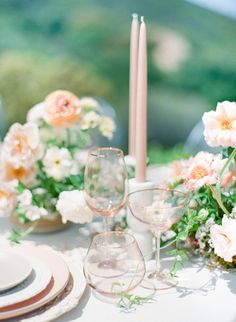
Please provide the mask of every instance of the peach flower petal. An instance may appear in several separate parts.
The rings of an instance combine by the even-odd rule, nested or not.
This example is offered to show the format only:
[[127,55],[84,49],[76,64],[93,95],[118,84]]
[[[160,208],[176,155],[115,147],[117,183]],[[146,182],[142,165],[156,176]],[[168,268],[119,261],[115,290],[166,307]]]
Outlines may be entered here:
[[221,155],[215,155],[210,153],[204,152],[199,152],[195,157],[190,159],[190,164],[184,175],[185,185],[190,189],[196,190],[200,188],[205,185],[209,185],[216,184],[219,178],[219,174],[225,163],[228,159],[222,159]]
[[81,112],[81,108],[79,98],[72,93],[67,91],[59,90],[53,92],[46,97],[45,102],[45,118],[48,123],[54,127],[68,127],[78,121],[80,117]]
[[18,123],[14,123],[10,128],[4,140],[1,152],[1,156],[3,161],[11,165],[14,169],[23,168],[29,168],[41,157],[43,152],[42,147],[40,141],[39,132],[38,128],[36,124],[27,123],[23,125]]

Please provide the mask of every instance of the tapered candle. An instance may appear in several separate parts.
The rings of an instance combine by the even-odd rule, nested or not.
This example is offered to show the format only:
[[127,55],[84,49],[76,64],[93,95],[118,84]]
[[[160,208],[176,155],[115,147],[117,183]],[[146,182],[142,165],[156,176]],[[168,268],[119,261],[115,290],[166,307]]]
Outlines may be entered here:
[[137,90],[137,73],[138,55],[138,51],[139,29],[138,14],[133,14],[132,17],[133,17],[131,26],[130,43],[130,58],[129,91],[129,154],[134,157],[135,157],[135,139],[136,133],[135,135],[136,129],[136,112]]
[[141,22],[139,38],[138,63],[137,91],[137,98],[136,121],[136,143],[135,147],[136,151],[135,153],[136,159],[136,180],[139,182],[144,182],[146,179],[146,166],[147,144],[147,44],[146,27],[143,16],[141,18]]

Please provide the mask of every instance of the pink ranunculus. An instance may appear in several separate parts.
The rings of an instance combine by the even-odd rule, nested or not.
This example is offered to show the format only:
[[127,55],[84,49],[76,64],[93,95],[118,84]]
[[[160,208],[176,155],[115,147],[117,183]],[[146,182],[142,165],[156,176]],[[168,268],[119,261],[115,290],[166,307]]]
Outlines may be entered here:
[[200,188],[205,185],[209,185],[216,184],[218,180],[220,172],[225,163],[228,159],[222,159],[220,154],[216,155],[210,153],[204,152],[199,152],[195,157],[191,159],[190,165],[184,176],[186,186],[190,189],[196,190]]
[[45,100],[45,117],[47,122],[51,125],[55,127],[68,127],[78,121],[80,117],[81,112],[81,108],[79,98],[70,92],[61,90],[57,90],[48,95]]
[[41,146],[39,132],[38,128],[36,124],[28,123],[23,125],[16,123],[11,126],[9,131],[5,137],[1,152],[1,157],[3,161],[11,165],[15,169],[23,168],[26,169],[30,168],[42,155],[43,151]]
[[236,254],[236,219],[230,219],[225,214],[222,221],[222,225],[218,225],[216,224],[210,227],[210,235],[211,239],[214,249],[215,254],[223,259],[228,262],[232,262],[233,258]]
[[220,146],[227,147],[231,146],[232,147],[236,147],[236,102],[225,101],[217,104],[216,111],[205,112],[202,118],[205,127],[204,132],[205,139],[208,145],[214,147]]

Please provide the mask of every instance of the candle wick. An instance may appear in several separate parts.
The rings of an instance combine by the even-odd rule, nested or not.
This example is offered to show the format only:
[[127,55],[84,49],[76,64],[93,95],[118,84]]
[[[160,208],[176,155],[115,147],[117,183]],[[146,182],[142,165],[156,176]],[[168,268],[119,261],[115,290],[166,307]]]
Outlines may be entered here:
[[138,18],[138,14],[134,13],[133,12],[132,17],[133,19],[137,19]]
[[144,16],[141,16],[141,21],[143,24],[144,20]]

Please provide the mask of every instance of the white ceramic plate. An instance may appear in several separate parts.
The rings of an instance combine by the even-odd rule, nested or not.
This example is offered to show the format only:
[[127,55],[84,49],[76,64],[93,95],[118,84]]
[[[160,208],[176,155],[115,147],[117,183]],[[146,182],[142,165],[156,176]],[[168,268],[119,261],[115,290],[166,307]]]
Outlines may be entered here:
[[[16,304],[23,301],[28,299],[38,294],[45,289],[51,280],[52,274],[47,264],[40,260],[32,256],[29,259],[32,266],[32,271],[28,278],[26,278],[23,282],[19,284],[15,287],[7,291],[0,294],[0,309],[10,305]],[[18,270],[18,265],[16,265],[14,270]]]
[[[47,303],[51,301],[61,293],[65,288],[69,280],[70,274],[68,267],[65,261],[53,251],[49,247],[31,246],[19,246],[18,251],[23,253],[28,256],[33,258],[36,257],[41,261],[46,263],[52,273],[52,278],[50,282],[47,287],[43,289],[41,293],[38,292],[35,296],[33,294],[24,301],[23,299],[17,304],[11,305],[6,307],[2,309],[0,307],[0,320],[2,320],[18,316],[34,310],[41,307]],[[39,280],[37,281],[37,276],[39,276],[39,271],[36,275],[36,280],[38,284]],[[41,270],[43,273],[46,269],[42,267]]]
[[32,270],[32,266],[29,261],[24,257],[16,252],[4,250],[0,250],[0,292],[7,290],[19,284],[25,280],[30,274]]

